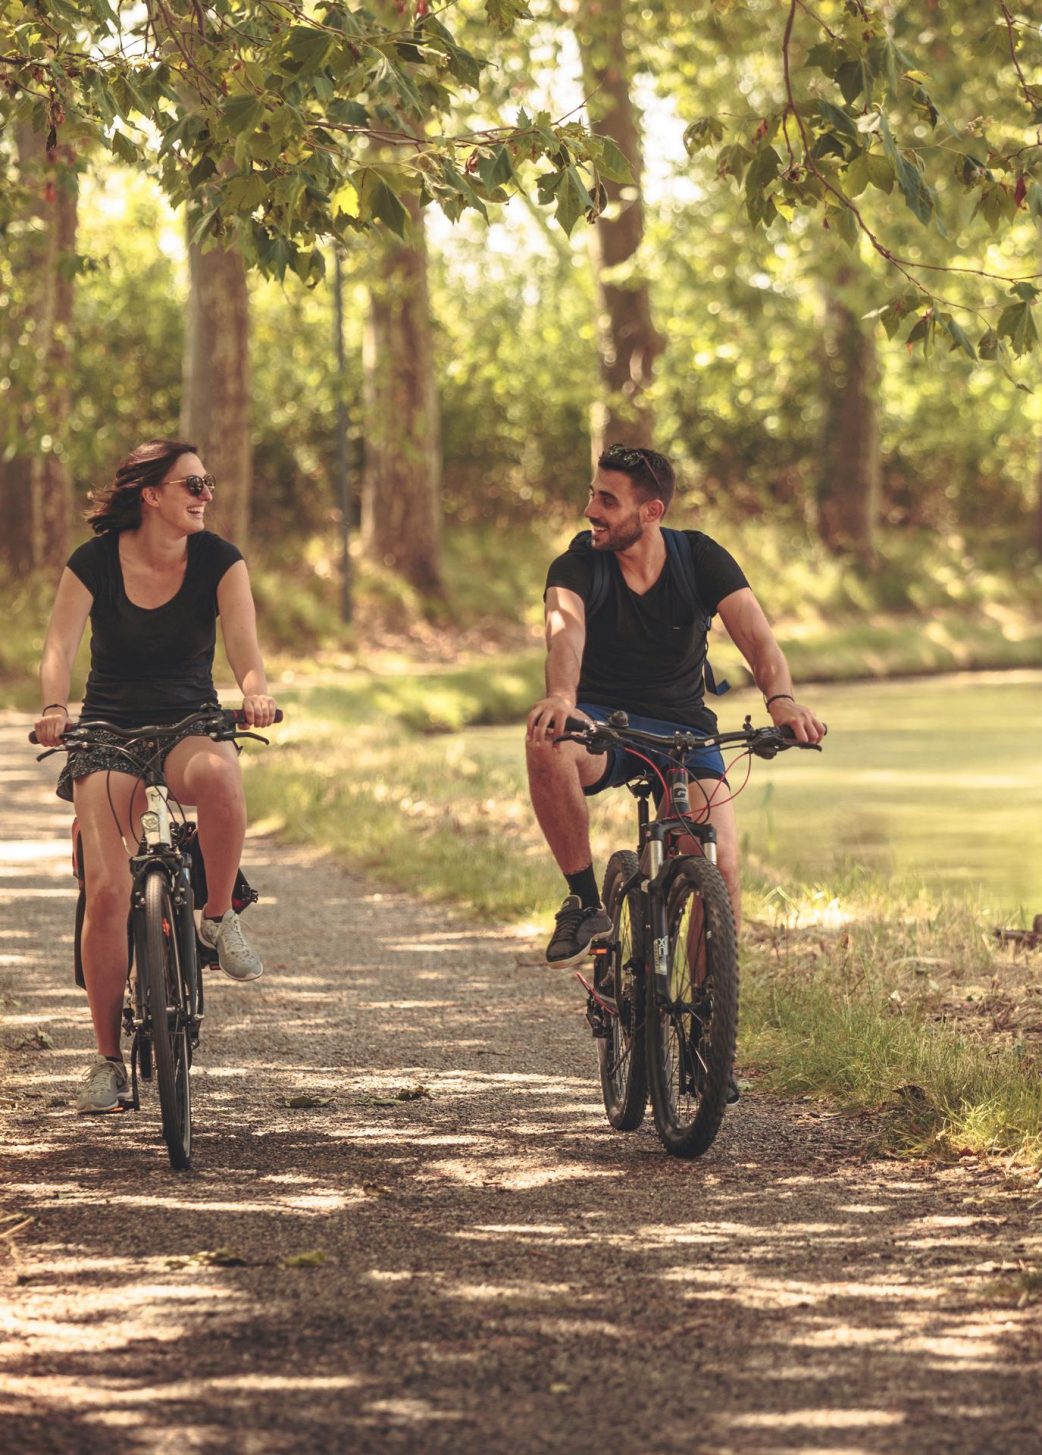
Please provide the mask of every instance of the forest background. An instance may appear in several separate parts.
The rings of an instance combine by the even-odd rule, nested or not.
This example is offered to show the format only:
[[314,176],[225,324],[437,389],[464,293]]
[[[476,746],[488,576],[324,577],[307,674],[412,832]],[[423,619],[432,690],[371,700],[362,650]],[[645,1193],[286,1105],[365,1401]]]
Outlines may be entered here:
[[[485,5],[239,3],[110,5],[107,0],[0,1],[0,556],[5,614],[0,673],[9,705],[35,707],[33,675],[56,573],[83,532],[85,497],[138,439],[177,432],[195,442],[220,483],[210,525],[246,547],[278,690],[295,725],[250,785],[255,811],[392,879],[506,919],[549,909],[556,883],[524,806],[515,730],[541,685],[541,593],[546,563],[576,529],[595,455],[605,441],[652,444],[676,461],[681,484],[671,523],[706,528],[737,555],[775,622],[800,682],[1042,662],[1042,406],[1035,385],[1042,178],[1042,42],[1037,24],[990,0],[963,4],[715,0],[678,9],[650,0],[489,0]],[[900,1031],[905,1081],[927,1089],[929,1135],[962,1139],[992,1090],[957,1089],[980,1069],[973,1051],[914,1067],[925,1021],[941,1019],[994,964],[964,916],[895,881],[844,883],[785,888],[791,923],[840,937],[835,956],[807,960],[803,1000],[787,992],[785,1013],[837,1056],[830,1067],[790,1057],[790,1084],[846,1088],[871,1103],[885,1086]],[[973,1122],[981,1145],[1042,1146],[1042,1108],[1013,1023],[1001,1028],[1009,1094],[996,1121]],[[781,1067],[785,1022],[768,975],[747,1001],[746,1035]],[[851,964],[880,1041],[835,1016],[850,1005]],[[778,871],[752,854],[750,885],[777,908]],[[923,957],[950,967],[950,978],[913,979]],[[511,750],[471,730],[512,724]],[[475,852],[446,858],[445,829]]]

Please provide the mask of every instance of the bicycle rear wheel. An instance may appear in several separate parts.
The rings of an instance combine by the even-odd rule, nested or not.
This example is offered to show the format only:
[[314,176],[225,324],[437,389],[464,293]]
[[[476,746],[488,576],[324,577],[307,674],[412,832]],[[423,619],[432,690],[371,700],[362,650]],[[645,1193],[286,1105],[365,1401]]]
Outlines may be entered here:
[[722,1121],[732,1074],[738,1019],[738,973],[736,933],[728,890],[719,870],[702,858],[690,857],[679,862],[668,889],[666,899],[668,987],[665,993],[649,973],[646,1016],[648,1073],[655,1124],[663,1144],[671,1154],[691,1158],[702,1155],[711,1145]]
[[618,1015],[608,1017],[608,1034],[597,1040],[602,1094],[610,1125],[621,1131],[633,1131],[643,1123],[647,1098],[646,1043],[644,1033],[645,1006],[643,912],[640,891],[624,889],[640,871],[636,854],[625,851],[613,854],[606,869],[602,899],[614,927],[609,953]]
[[166,873],[157,867],[146,878],[144,888],[144,936],[142,972],[155,1073],[161,1109],[163,1131],[172,1167],[181,1171],[190,1165],[192,1136],[190,1072],[191,1052],[189,1039],[187,993],[182,972],[176,929],[177,923]]

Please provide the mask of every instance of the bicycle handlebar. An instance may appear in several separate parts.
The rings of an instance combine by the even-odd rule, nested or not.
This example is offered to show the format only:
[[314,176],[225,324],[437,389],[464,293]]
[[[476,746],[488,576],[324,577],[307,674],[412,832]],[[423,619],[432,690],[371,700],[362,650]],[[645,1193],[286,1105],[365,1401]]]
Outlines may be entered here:
[[591,723],[570,717],[565,720],[565,732],[554,740],[579,742],[592,754],[604,753],[611,747],[630,744],[684,753],[707,747],[723,747],[742,744],[758,757],[772,759],[778,752],[793,748],[821,751],[821,745],[797,741],[790,724],[754,728],[748,716],[741,730],[721,733],[697,734],[683,729],[665,736],[629,727],[628,714],[616,710],[605,723]]
[[[100,719],[84,719],[68,722],[62,737],[62,746],[66,746],[66,739],[71,736],[75,738],[90,729],[101,729],[125,741],[131,741],[141,738],[155,738],[169,736],[195,723],[213,720],[214,734],[217,739],[242,735],[238,730],[252,728],[242,709],[205,709],[193,713],[174,723],[146,725],[131,729]],[[34,728],[28,735],[29,743],[40,745]],[[274,723],[282,723],[284,715],[281,709],[276,709]],[[52,752],[61,750],[57,747],[47,750]]]

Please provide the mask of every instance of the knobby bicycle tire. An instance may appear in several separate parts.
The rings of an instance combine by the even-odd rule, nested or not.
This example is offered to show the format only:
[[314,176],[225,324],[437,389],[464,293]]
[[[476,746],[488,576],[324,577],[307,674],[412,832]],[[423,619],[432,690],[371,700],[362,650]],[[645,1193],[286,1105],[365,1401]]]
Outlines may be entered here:
[[639,870],[638,856],[628,850],[615,853],[608,862],[601,899],[613,923],[611,962],[618,1015],[608,1018],[608,1035],[597,1040],[602,1095],[609,1123],[619,1131],[636,1130],[643,1121],[647,1099],[646,1042],[643,1028],[645,1011],[643,909],[641,892],[635,888],[625,893],[625,885],[633,881]]
[[192,1132],[191,1120],[190,1053],[186,1012],[186,993],[181,970],[176,930],[177,922],[165,872],[157,867],[147,875],[144,887],[144,913],[145,921],[143,977],[151,1032],[152,1054],[161,1110],[163,1131],[172,1167],[181,1171],[190,1165]]
[[664,998],[649,971],[646,1021],[649,1086],[656,1128],[668,1153],[694,1159],[709,1149],[722,1122],[732,1075],[738,1020],[738,972],[736,931],[727,886],[717,867],[695,856],[679,861],[667,890],[666,909],[668,937],[669,995]]

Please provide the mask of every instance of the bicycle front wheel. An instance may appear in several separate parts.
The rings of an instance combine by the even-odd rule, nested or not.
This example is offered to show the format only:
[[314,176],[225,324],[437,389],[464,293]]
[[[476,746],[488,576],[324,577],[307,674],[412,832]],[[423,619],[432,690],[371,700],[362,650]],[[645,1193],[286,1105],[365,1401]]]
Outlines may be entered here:
[[157,867],[146,878],[144,888],[144,934],[142,975],[146,1004],[146,1024],[149,1028],[164,1134],[172,1167],[181,1171],[190,1165],[192,1136],[190,1075],[191,1051],[189,1039],[187,995],[177,940],[177,921],[165,872]]
[[608,1034],[597,1040],[603,1101],[610,1124],[620,1131],[633,1131],[643,1122],[647,1098],[646,1044],[643,1030],[645,1009],[643,912],[640,891],[625,887],[633,882],[640,868],[636,854],[624,851],[613,854],[606,869],[602,900],[613,923],[612,941],[608,951],[618,1014],[608,1018]]
[[668,888],[666,904],[668,985],[657,983],[655,974],[648,974],[646,1030],[649,1080],[655,1124],[663,1144],[672,1155],[697,1158],[711,1146],[723,1118],[733,1070],[738,1014],[737,938],[728,890],[719,870],[702,858],[692,857],[680,861]]

